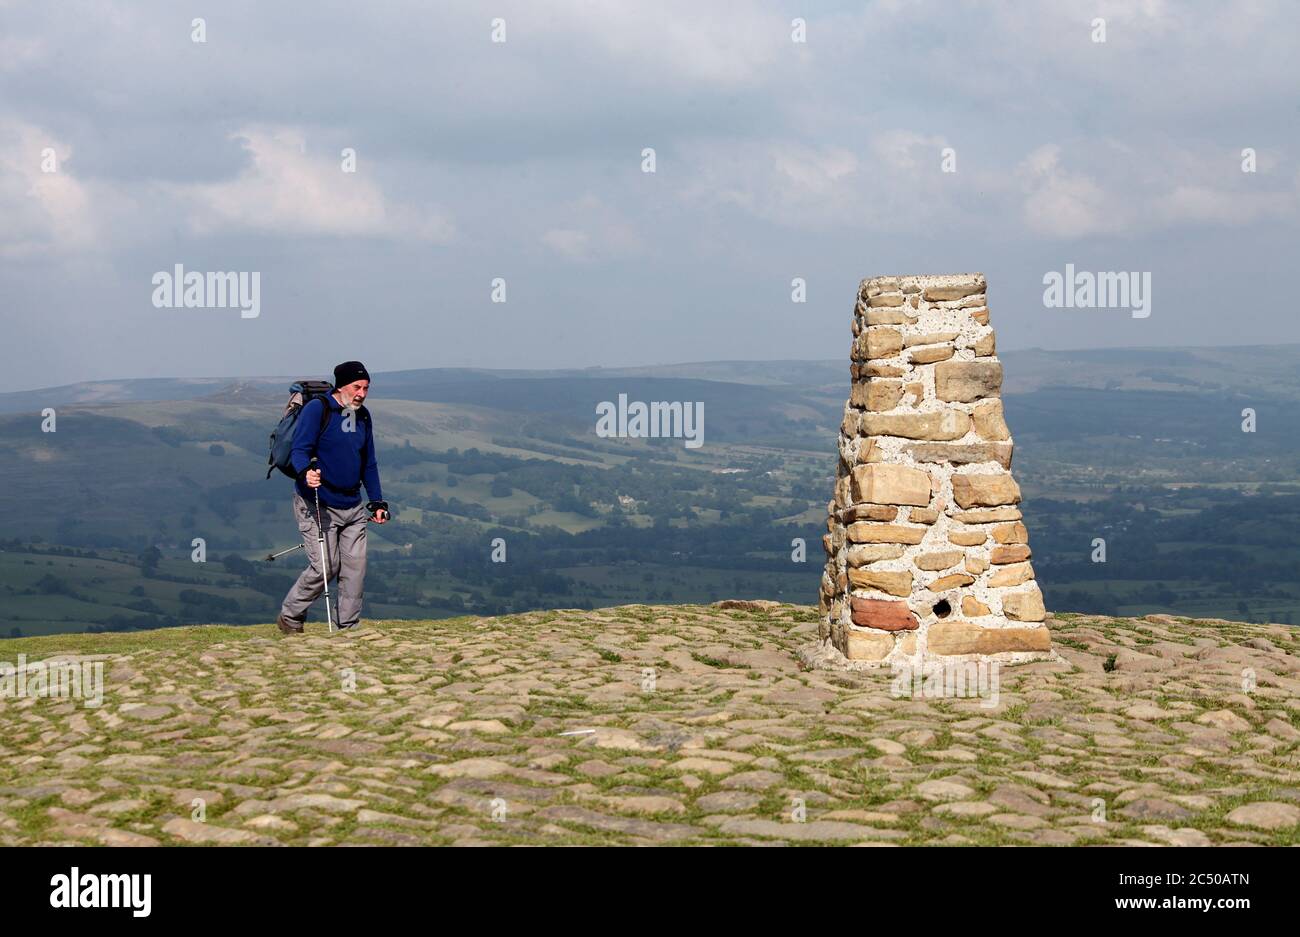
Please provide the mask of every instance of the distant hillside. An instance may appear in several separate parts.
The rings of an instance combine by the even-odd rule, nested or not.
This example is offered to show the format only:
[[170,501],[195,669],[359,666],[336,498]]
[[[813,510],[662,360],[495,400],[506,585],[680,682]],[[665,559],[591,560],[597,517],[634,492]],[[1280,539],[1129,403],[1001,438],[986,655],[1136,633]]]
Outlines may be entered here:
[[[815,595],[825,512],[835,473],[837,436],[849,385],[847,362],[719,362],[643,368],[524,371],[425,369],[377,374],[373,401],[383,488],[396,512],[393,524],[371,529],[371,546],[384,560],[371,565],[366,594],[373,614],[393,618],[502,613],[574,603],[702,602],[740,591],[782,601]],[[1169,613],[1285,622],[1300,620],[1300,547],[1288,533],[1300,520],[1300,412],[1294,400],[1300,345],[1269,349],[1135,349],[1007,354],[1005,406],[1038,576],[1049,603],[1104,614]],[[267,434],[278,418],[290,378],[101,382],[0,396],[0,513],[0,634],[145,628],[204,621],[259,622],[288,587],[300,557],[267,565],[262,557],[295,541],[287,478],[265,478]],[[622,394],[633,400],[700,401],[704,408],[704,446],[688,450],[681,439],[602,438],[595,434],[595,407]],[[487,546],[500,538],[510,544],[510,562],[489,563]],[[57,432],[42,433],[41,408],[57,407]],[[1255,432],[1242,432],[1245,409],[1255,412]],[[196,540],[205,546],[207,562],[192,562]]]
[[[1006,393],[1024,393],[1050,386],[1108,389],[1256,393],[1293,399],[1300,396],[1300,343],[1262,346],[1090,349],[1058,351],[1035,349],[999,352],[1006,365]],[[834,389],[842,393],[849,380],[845,359],[699,362],[615,368],[540,369],[429,368],[375,373],[375,393],[390,398],[427,399],[431,388],[448,385],[520,380],[658,378]],[[328,372],[318,374],[250,377],[166,378],[93,381],[36,390],[0,393],[0,412],[37,411],[48,406],[196,399],[234,384],[279,395],[297,377],[329,378]]]
[[1259,346],[1226,346],[1171,348],[1128,348],[1061,351],[1025,350],[999,354],[1006,365],[1005,393],[1022,394],[1051,386],[1133,391],[1168,391],[1198,393],[1254,395],[1291,400],[1300,399],[1300,343]]
[[[788,360],[784,361],[708,362],[620,368],[552,369],[523,370],[515,369],[434,368],[375,373],[375,394],[398,399],[427,399],[431,388],[510,381],[547,380],[599,380],[627,378],[667,378],[718,381],[740,384],[778,384],[813,386],[847,381],[846,362]],[[28,391],[0,393],[0,413],[39,410],[46,407],[76,404],[87,405],[170,400],[189,400],[208,396],[234,386],[250,392],[284,395],[289,384],[299,378],[330,379],[327,370],[319,374],[250,377],[176,378],[132,379],[86,382]]]

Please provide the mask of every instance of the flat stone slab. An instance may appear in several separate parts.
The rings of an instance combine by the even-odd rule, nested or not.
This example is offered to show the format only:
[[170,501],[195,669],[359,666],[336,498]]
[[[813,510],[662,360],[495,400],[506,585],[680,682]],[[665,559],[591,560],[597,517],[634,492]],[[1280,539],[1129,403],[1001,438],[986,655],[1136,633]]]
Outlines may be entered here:
[[[113,845],[655,845],[660,844],[1049,845],[1138,843],[1157,846],[1293,843],[1300,820],[1300,645],[1294,628],[1226,622],[1055,615],[1046,622],[1065,660],[1002,667],[997,701],[897,695],[890,671],[801,669],[795,654],[815,633],[817,608],[767,602],[710,606],[633,606],[421,622],[367,622],[362,635],[281,637],[271,624],[241,630],[194,628],[94,636],[108,672],[132,673],[132,683],[109,683],[98,709],[53,700],[0,709],[0,842]],[[38,660],[59,638],[24,638],[0,650]],[[356,676],[356,692],[344,691],[337,675],[345,667]],[[1243,692],[1242,669],[1260,675],[1250,693]],[[1124,650],[1133,669],[1106,668]]]

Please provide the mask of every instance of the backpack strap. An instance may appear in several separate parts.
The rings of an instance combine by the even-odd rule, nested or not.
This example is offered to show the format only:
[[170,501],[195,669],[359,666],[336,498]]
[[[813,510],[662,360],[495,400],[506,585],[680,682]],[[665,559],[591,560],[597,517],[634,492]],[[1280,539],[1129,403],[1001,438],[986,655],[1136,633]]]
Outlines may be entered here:
[[318,398],[322,403],[322,416],[319,424],[315,441],[313,448],[313,454],[318,456],[319,441],[328,424],[330,419],[329,394],[324,394]]

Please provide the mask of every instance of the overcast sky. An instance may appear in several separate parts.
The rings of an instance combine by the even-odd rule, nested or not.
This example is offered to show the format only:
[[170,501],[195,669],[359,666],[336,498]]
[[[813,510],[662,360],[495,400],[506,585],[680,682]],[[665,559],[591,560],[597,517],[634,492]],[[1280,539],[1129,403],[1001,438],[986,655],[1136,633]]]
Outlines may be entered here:
[[[1300,217],[1300,6],[1294,3],[1024,2],[542,2],[0,2],[0,305],[6,390],[119,377],[315,374],[354,356],[376,371],[434,366],[547,367],[622,366],[698,360],[845,357],[857,281],[883,273],[986,272],[999,349],[1297,342],[1297,222]],[[1043,275],[1069,264],[1079,270],[1151,272],[1151,316],[1139,320],[1123,309],[1044,309]],[[261,314],[244,319],[237,310],[155,308],[153,275],[179,264],[187,270],[258,272]],[[792,278],[807,280],[807,303],[791,303]],[[505,279],[507,303],[491,302],[495,277]],[[806,42],[791,41],[794,18],[806,19]],[[1257,172],[1242,172],[1244,148],[1255,149]],[[644,148],[655,149],[656,173],[642,172]],[[356,173],[343,172],[343,149],[356,150]],[[205,18],[206,42],[194,42],[193,18]],[[493,18],[505,20],[505,42],[493,42]],[[956,172],[943,172],[944,148],[954,152]]]

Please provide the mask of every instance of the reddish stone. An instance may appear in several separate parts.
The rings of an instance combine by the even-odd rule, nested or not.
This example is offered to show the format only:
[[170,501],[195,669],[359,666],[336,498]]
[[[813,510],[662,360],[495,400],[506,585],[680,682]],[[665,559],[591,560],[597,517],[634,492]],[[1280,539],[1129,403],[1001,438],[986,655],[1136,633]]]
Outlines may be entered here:
[[851,597],[851,620],[855,625],[889,631],[916,630],[919,626],[918,620],[905,602]]

